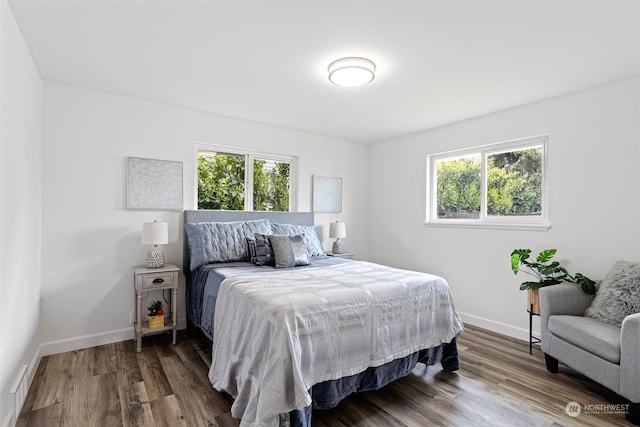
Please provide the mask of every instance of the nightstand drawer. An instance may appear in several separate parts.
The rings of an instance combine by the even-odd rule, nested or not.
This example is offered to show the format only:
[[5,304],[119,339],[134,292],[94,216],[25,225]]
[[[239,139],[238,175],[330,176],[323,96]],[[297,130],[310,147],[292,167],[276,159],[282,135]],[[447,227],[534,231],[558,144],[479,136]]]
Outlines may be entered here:
[[144,274],[142,278],[142,290],[153,289],[159,287],[174,287],[174,274],[170,272],[166,273],[150,274]]

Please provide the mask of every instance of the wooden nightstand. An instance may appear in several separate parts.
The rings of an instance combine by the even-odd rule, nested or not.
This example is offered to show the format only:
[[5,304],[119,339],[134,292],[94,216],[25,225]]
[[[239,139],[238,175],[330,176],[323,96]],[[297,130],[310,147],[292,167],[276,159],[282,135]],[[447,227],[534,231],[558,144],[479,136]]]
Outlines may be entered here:
[[348,259],[353,259],[354,257],[354,253],[349,253],[335,254],[331,252],[327,252],[326,255],[336,257]]
[[[177,308],[178,296],[178,278],[179,268],[171,264],[166,264],[162,268],[149,268],[141,266],[134,268],[135,306],[135,321],[136,351],[140,353],[142,337],[148,334],[172,330],[173,334],[173,345],[176,345],[177,323],[178,312]],[[150,291],[162,291],[163,295],[165,290],[171,290],[174,292],[169,292],[171,308],[169,313],[165,317],[165,323],[163,327],[157,328],[149,328],[148,321],[142,321],[142,300],[145,294]]]

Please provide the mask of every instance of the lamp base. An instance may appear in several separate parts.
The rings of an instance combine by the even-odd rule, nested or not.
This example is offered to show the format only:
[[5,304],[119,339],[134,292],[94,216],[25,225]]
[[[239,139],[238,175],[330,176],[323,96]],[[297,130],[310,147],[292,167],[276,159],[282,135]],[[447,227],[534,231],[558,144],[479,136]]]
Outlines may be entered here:
[[164,266],[165,259],[165,255],[163,251],[155,247],[147,253],[146,262],[146,268],[160,268]]
[[332,249],[332,253],[337,254],[343,254],[344,252],[344,245],[342,241],[338,238],[337,240],[333,242]]

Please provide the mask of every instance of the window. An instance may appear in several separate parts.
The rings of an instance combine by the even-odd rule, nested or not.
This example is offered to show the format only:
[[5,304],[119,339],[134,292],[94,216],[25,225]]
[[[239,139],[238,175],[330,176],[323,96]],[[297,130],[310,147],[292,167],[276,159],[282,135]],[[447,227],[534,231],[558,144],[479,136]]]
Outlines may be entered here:
[[227,147],[219,147],[200,145],[197,148],[197,209],[204,209],[275,211],[289,211],[293,202],[292,175],[294,163],[294,158],[290,157],[251,152]]
[[548,229],[546,182],[546,157],[548,137],[543,136],[428,156],[427,163],[428,170],[427,177],[427,225],[489,226],[504,228],[535,228]]

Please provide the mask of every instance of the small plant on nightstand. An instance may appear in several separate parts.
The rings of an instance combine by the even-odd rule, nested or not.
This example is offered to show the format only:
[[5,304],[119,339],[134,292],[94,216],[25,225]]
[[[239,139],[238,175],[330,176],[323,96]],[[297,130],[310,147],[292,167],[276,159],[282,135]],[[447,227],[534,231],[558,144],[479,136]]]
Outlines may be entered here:
[[148,318],[149,320],[149,328],[159,328],[164,326],[164,312],[162,308],[162,302],[158,300],[152,302],[148,308],[149,314]]

